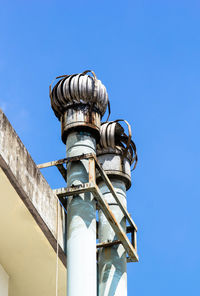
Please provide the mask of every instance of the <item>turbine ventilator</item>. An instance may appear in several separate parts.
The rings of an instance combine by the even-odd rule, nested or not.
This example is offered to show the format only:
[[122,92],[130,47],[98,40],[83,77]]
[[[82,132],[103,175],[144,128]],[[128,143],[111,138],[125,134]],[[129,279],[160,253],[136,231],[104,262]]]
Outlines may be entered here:
[[[94,72],[89,70],[87,70],[80,74],[66,75],[56,77],[56,79],[60,79],[57,83],[52,90],[52,83],[50,86],[50,93],[51,105],[54,112],[57,118],[61,121],[62,139],[65,144],[66,142],[66,138],[69,133],[72,129],[75,130],[84,130],[82,129],[88,130],[95,135],[95,138],[99,139],[99,131],[101,122],[101,119],[105,112],[108,104],[109,113],[110,115],[110,105],[107,92],[105,87],[100,80],[98,80]],[[91,72],[93,76],[88,75],[89,72]]]

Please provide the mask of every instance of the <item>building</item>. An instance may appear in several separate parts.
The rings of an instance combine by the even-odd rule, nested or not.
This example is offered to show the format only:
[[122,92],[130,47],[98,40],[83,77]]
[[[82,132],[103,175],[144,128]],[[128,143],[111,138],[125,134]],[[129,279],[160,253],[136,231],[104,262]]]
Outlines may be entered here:
[[[58,263],[58,292],[59,296],[66,296],[66,256],[64,252],[64,243],[63,236],[65,220],[64,212],[55,195],[16,133],[3,112],[0,109],[0,296],[31,296],[35,295],[52,296],[56,294],[57,246],[57,237],[59,242]],[[57,236],[57,228],[59,230]]]

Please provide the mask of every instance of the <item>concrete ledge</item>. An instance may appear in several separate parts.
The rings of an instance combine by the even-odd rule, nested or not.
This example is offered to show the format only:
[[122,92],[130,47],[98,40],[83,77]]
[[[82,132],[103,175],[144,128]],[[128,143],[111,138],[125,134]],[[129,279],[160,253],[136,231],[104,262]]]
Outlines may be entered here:
[[59,247],[59,258],[66,267],[66,257],[64,251],[64,243],[63,236],[65,216],[64,211],[61,206],[57,202],[57,197],[53,192],[49,185],[39,170],[25,147],[1,109],[0,112],[0,166],[22,200],[56,252],[57,222],[57,211],[59,211],[59,233],[58,237]]

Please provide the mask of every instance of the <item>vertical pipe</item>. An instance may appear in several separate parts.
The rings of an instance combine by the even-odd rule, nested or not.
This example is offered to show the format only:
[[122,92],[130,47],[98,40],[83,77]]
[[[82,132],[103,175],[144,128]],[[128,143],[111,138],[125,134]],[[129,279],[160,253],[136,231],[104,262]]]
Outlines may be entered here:
[[[96,207],[93,195],[89,192],[72,197],[69,198],[67,208],[67,296],[93,296],[97,295],[96,286],[96,227]],[[88,153],[96,153],[96,140],[90,133],[82,132],[72,132],[68,135],[66,143],[67,157],[71,157]],[[88,182],[88,160],[82,160],[74,162],[68,164],[67,173],[67,186],[77,185]]]
[[[98,259],[99,271],[99,296],[127,296],[127,269],[126,254],[125,250],[122,245],[113,245],[115,246],[103,248],[99,250]],[[98,185],[105,199],[109,204],[111,209],[117,220],[121,225],[126,232],[126,220],[124,216],[112,195],[103,181],[101,181]],[[102,242],[112,241],[118,239],[115,234],[110,225],[108,221],[105,217],[101,210],[99,212],[99,225],[98,230],[99,240],[102,244]],[[122,203],[126,206],[126,188],[124,183],[119,176],[115,176],[110,179],[115,190],[118,196]]]

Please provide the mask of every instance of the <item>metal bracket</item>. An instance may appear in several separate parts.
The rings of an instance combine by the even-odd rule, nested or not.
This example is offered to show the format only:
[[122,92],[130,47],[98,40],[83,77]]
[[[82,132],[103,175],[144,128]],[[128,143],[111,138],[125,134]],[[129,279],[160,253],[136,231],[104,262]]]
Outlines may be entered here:
[[[117,236],[119,241],[108,242],[110,243],[97,244],[97,248],[104,247],[108,247],[112,245],[121,243],[125,249],[128,255],[127,262],[138,262],[139,260],[137,252],[137,241],[136,239],[137,227],[131,217],[127,210],[120,201],[116,193],[112,184],[94,154],[84,154],[79,156],[68,158],[50,162],[44,164],[38,165],[38,168],[42,168],[61,165],[64,163],[66,163],[83,159],[89,159],[89,182],[81,185],[64,188],[55,189],[54,192],[59,198],[76,195],[86,192],[92,192],[97,202],[99,207],[103,212]],[[130,226],[127,227],[127,233],[131,233],[131,242],[121,226],[117,221],[108,204],[105,200],[100,190],[96,183],[95,173],[95,169],[97,169],[108,188],[112,194],[114,198],[127,220]]]

